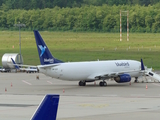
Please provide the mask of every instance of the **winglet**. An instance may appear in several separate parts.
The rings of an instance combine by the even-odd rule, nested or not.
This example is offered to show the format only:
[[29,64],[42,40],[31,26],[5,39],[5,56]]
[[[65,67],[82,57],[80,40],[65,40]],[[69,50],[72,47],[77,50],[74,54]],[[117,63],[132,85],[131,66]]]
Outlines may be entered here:
[[141,70],[145,70],[144,63],[143,65],[143,60],[141,58]]
[[47,94],[49,95],[46,95],[40,104],[38,108],[35,113],[31,119],[32,120],[56,120],[58,106],[59,100],[59,95]]
[[11,57],[11,59],[16,69],[19,69],[19,65],[18,67],[15,62]]

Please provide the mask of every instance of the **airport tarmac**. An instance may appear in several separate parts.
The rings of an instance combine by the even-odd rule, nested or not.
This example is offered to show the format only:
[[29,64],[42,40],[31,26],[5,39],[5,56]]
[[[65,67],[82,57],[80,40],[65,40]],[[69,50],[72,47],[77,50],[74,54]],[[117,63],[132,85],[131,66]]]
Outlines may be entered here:
[[[107,81],[108,85],[107,87],[101,87],[98,85],[99,81],[95,83],[89,83],[85,86],[78,86],[78,81],[74,82],[68,81],[64,81],[51,78],[39,73],[30,74],[24,73],[0,73],[0,120],[29,120],[44,96],[44,95],[49,93],[54,94],[60,94],[60,99],[58,111],[57,116],[57,120],[98,120],[96,119],[105,120],[129,119],[132,120],[139,119],[144,120],[148,120],[152,119],[157,120],[159,119],[160,107],[160,83],[156,82],[152,82],[146,83],[133,83],[134,79],[129,83],[119,84],[113,81]],[[140,81],[143,79],[141,77]],[[36,77],[39,76],[39,79]]]

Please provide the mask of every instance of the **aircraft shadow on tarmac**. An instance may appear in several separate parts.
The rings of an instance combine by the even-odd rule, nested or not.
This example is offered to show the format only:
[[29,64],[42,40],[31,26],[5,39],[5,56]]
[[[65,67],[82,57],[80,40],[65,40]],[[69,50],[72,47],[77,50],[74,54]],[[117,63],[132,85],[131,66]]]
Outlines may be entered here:
[[[53,84],[49,86],[54,86],[59,87],[57,86],[62,87],[71,87],[74,88],[72,87],[77,88],[92,87],[102,87],[98,85],[100,84],[98,83],[96,84],[92,83],[87,83],[86,86],[80,86],[76,84],[67,84],[64,83],[60,84]],[[118,87],[116,86],[120,87],[129,86],[131,85],[128,83],[116,84],[118,83],[111,83],[106,86],[103,87]],[[46,84],[45,86],[47,86]]]

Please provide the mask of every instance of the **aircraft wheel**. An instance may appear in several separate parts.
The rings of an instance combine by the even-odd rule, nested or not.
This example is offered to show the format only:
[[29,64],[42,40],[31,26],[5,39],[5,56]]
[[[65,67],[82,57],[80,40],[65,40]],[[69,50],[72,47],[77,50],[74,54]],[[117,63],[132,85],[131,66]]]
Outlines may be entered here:
[[86,84],[86,82],[80,81],[79,82],[79,86],[85,86]]
[[83,82],[83,86],[87,85],[86,84],[86,82]]
[[107,83],[105,81],[101,81],[99,84],[99,86],[107,86]]
[[107,83],[105,81],[103,82],[104,86],[107,86]]
[[135,81],[133,82],[138,83],[138,77],[135,77]]
[[104,86],[104,83],[101,81],[99,84],[99,86]]

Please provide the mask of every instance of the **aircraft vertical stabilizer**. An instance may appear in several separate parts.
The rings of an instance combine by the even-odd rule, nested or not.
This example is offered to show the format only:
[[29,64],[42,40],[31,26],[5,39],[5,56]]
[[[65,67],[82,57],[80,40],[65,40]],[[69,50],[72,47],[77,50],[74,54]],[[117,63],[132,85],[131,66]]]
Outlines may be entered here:
[[59,100],[59,95],[55,95],[49,94],[47,95],[46,95],[41,103],[35,113],[31,119],[32,120],[56,120],[58,106]]
[[62,61],[57,59],[53,57],[50,51],[44,41],[40,34],[37,30],[34,30],[34,33],[36,42],[39,55],[39,60],[40,58],[41,65],[53,64],[58,63],[62,63]]

